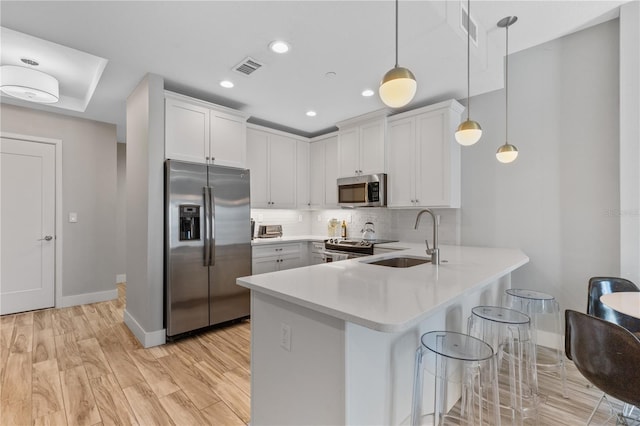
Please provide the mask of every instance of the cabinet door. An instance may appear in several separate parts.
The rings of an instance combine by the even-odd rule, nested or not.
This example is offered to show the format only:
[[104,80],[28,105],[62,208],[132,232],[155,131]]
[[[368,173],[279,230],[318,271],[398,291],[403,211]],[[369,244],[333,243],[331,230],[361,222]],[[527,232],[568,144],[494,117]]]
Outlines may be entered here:
[[212,110],[210,113],[210,157],[214,158],[214,163],[233,167],[246,168],[246,153],[247,149],[246,136],[246,123],[242,118]]
[[377,121],[360,126],[360,133],[359,137],[360,141],[360,170],[362,174],[368,174],[381,173],[385,172],[385,124],[384,120],[377,120]]
[[296,172],[296,140],[291,138],[272,134],[269,137],[269,155],[270,199],[272,208],[296,208],[296,188],[295,184]]
[[302,209],[307,209],[311,206],[310,195],[310,147],[308,142],[302,141],[296,141],[296,148],[297,163],[296,170],[296,198],[297,208]]
[[354,176],[360,173],[359,144],[359,132],[358,127],[339,132],[338,151],[338,161],[339,165],[338,174],[339,177],[345,177]]
[[268,158],[268,133],[252,129],[247,129],[247,166],[250,170],[251,208],[265,208],[269,207],[268,180],[268,170],[267,166]]
[[304,266],[302,262],[301,256],[299,255],[283,256],[279,259],[279,263],[278,270],[283,270],[296,268]]
[[338,136],[327,138],[324,142],[325,148],[324,154],[325,178],[324,207],[332,208],[338,205],[337,187],[338,169]]
[[273,272],[277,271],[279,267],[280,262],[278,257],[268,257],[266,258],[254,258],[252,262],[252,275],[256,275],[264,273]]
[[387,184],[388,192],[388,207],[410,207],[414,205],[415,195],[414,171],[416,162],[415,157],[415,118],[406,118],[389,123],[388,162],[388,180]]
[[450,190],[449,167],[450,160],[447,134],[446,129],[446,112],[437,112],[416,117],[418,153],[417,151],[418,165],[416,172],[416,196],[418,205],[427,207],[448,206]]
[[173,159],[203,163],[207,162],[205,157],[209,157],[209,109],[170,98],[165,98],[165,157],[169,159]]
[[324,141],[318,141],[310,144],[310,195],[311,208],[318,208],[324,206],[325,184],[324,166],[325,162],[325,148]]

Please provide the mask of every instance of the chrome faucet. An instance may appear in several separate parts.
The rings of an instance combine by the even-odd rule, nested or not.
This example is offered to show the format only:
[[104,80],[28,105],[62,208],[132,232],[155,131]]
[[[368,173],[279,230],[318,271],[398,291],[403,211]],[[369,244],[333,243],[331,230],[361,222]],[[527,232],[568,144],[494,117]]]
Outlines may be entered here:
[[422,214],[427,213],[431,215],[433,222],[433,248],[429,248],[429,244],[426,238],[425,241],[427,247],[426,254],[431,256],[431,263],[435,265],[440,265],[440,260],[438,242],[438,229],[440,216],[435,214],[429,209],[422,209],[418,214],[416,218],[414,229],[418,229],[419,224]]

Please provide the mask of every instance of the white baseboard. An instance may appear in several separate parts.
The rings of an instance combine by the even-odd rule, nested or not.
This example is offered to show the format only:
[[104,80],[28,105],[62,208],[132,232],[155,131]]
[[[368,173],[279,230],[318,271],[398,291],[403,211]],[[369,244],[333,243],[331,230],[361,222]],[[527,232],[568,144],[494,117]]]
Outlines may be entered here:
[[163,329],[151,332],[146,332],[133,316],[125,309],[124,312],[124,322],[140,342],[145,348],[162,345],[166,343],[166,329]]
[[117,274],[116,277],[116,284],[121,283],[125,283],[126,281],[126,274]]
[[118,297],[117,289],[113,289],[113,290],[75,295],[67,296],[62,296],[57,304],[57,307],[67,307],[85,304],[89,304],[94,303],[107,301],[115,299]]

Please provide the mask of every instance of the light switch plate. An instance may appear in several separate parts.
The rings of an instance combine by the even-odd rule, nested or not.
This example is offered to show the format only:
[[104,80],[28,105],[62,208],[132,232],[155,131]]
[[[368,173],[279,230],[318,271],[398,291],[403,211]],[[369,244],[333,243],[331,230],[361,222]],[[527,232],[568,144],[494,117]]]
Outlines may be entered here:
[[69,223],[77,223],[78,221],[78,216],[76,212],[70,212],[68,216],[68,219]]

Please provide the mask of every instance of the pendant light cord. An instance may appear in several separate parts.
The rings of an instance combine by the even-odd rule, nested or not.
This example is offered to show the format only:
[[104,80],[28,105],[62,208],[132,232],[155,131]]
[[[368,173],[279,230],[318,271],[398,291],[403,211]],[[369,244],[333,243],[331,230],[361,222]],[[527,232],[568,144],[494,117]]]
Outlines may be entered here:
[[398,65],[398,0],[396,0],[395,3],[395,66],[397,69]]
[[506,32],[505,63],[505,144],[508,143],[508,84],[509,82],[508,75],[509,68],[508,63],[508,45],[509,35],[508,37],[509,32],[508,27],[509,29],[509,23],[505,28]]
[[467,90],[467,121],[471,120],[470,119],[470,0],[467,0]]

